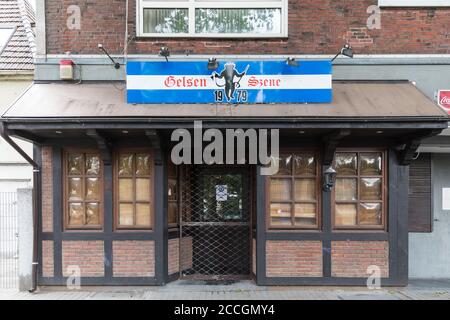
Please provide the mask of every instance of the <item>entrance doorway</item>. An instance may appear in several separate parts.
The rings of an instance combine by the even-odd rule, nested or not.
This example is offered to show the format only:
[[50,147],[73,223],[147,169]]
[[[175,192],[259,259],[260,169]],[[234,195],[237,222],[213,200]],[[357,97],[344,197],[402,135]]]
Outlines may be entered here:
[[250,244],[251,216],[251,197],[250,168],[245,166],[239,167],[217,166],[187,166],[183,172],[182,185],[180,235],[183,245],[180,251],[181,271],[181,278],[187,279],[210,280],[229,280],[249,278],[251,267],[251,248]]

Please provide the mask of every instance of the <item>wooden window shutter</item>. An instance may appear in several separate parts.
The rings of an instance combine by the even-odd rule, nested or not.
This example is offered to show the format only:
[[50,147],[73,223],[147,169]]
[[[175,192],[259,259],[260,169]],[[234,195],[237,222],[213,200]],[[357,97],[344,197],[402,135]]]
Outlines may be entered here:
[[410,166],[409,202],[409,232],[432,232],[432,190],[431,167],[431,153],[420,154],[419,158],[412,162]]

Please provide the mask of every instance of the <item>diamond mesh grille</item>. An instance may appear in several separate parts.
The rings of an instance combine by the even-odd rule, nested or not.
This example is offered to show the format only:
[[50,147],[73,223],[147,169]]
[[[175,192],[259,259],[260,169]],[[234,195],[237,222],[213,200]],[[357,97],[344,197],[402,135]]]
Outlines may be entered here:
[[236,278],[250,275],[250,199],[249,170],[245,168],[228,168],[196,166],[185,166],[181,173],[182,179],[181,235],[184,245],[180,253],[183,278],[208,279],[215,279]]

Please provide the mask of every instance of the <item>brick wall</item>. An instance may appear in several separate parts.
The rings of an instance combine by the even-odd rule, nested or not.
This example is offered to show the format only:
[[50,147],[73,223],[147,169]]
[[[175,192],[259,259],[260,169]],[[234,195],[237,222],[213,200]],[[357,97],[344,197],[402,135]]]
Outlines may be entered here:
[[43,147],[42,150],[42,232],[53,232],[53,185],[52,162],[52,147]]
[[322,245],[321,241],[266,241],[266,269],[267,277],[321,277],[323,273],[322,249]]
[[180,268],[179,249],[179,244],[180,242],[178,238],[176,239],[172,239],[168,241],[168,271],[169,275],[179,273]]
[[62,241],[62,259],[63,275],[68,276],[72,274],[68,270],[68,266],[78,266],[80,269],[81,277],[104,277],[104,245],[103,241]]
[[51,240],[44,240],[46,241],[42,241],[42,276],[45,277],[53,277],[54,275],[54,242]]
[[180,262],[182,270],[186,270],[192,268],[193,264],[193,238],[191,237],[182,237],[180,241],[180,248],[181,252],[180,257]]
[[113,277],[153,277],[155,274],[155,254],[154,241],[113,241]]
[[368,266],[375,265],[380,267],[382,277],[389,277],[389,246],[387,241],[333,241],[331,254],[332,258],[332,277],[368,277],[367,268]]
[[[168,45],[174,53],[182,53],[189,50],[197,54],[329,54],[338,52],[345,42],[349,42],[357,48],[357,53],[371,54],[402,53],[432,53],[441,54],[450,53],[450,8],[382,8],[381,13],[381,30],[371,30],[366,27],[370,15],[367,11],[368,7],[377,4],[379,0],[360,0],[356,1],[340,0],[289,0],[289,39],[250,39],[246,40],[196,39],[139,39],[130,43],[128,53],[156,54],[162,45]],[[125,28],[125,0],[100,0],[96,1],[76,0],[47,0],[46,16],[48,53],[61,54],[70,51],[74,53],[98,53],[97,43],[103,43],[111,53],[122,53]],[[68,5],[78,5],[81,9],[81,30],[69,30],[66,25]],[[135,0],[131,0],[129,6],[130,11],[129,30],[131,35],[135,35]]]

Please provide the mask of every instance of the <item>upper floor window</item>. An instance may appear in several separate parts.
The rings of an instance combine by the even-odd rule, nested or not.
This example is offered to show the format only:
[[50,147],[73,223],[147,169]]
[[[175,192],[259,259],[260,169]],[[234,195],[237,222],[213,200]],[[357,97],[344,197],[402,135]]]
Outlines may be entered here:
[[103,222],[103,173],[102,162],[98,153],[94,151],[89,151],[73,150],[64,153],[64,195],[65,199],[64,204],[65,229],[101,229]]
[[253,0],[249,1],[239,0],[224,1],[214,0],[177,0],[171,1],[149,0],[138,0],[138,36],[153,37],[234,37],[287,37],[287,0]]
[[380,7],[389,7],[387,6],[394,7],[427,7],[446,6],[450,6],[450,0],[379,0],[378,2]]

